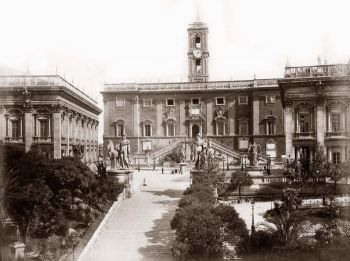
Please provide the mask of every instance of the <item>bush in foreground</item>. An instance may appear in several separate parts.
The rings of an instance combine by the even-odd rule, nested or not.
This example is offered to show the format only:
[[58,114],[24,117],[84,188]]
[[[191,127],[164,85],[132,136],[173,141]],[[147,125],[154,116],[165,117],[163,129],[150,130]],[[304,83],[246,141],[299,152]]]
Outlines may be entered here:
[[175,215],[171,222],[171,227],[176,230],[176,241],[173,247],[173,253],[176,258],[186,260],[197,259],[204,260],[223,255],[224,249],[224,242],[231,245],[236,245],[239,241],[248,236],[248,232],[244,221],[239,217],[237,213],[232,207],[221,205],[215,206],[215,201],[212,188],[206,185],[198,184],[190,187],[184,192],[184,196],[179,202],[179,207],[176,211]]

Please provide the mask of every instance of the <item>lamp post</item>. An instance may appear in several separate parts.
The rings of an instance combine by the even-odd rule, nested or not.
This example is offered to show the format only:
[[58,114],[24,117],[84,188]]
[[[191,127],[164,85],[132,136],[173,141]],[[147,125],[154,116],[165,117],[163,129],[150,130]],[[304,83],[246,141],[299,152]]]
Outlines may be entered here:
[[228,157],[228,155],[226,155],[226,162],[227,160],[226,166],[227,170],[229,170]]
[[251,203],[252,209],[252,222],[251,229],[251,233],[252,235],[255,231],[254,218],[254,212],[255,202],[254,197]]
[[140,154],[138,154],[138,173],[140,170]]
[[270,175],[270,168],[271,160],[270,155],[267,154],[267,175]]
[[247,156],[245,154],[244,159],[244,169],[246,169],[246,164]]

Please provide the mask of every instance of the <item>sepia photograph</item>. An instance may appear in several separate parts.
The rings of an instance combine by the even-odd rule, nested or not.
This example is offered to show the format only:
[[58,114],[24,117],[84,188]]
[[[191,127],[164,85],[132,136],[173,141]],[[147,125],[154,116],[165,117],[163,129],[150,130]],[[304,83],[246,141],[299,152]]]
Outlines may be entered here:
[[0,0],[0,261],[218,261],[231,260],[254,261],[350,261],[350,2],[346,0],[62,0]]

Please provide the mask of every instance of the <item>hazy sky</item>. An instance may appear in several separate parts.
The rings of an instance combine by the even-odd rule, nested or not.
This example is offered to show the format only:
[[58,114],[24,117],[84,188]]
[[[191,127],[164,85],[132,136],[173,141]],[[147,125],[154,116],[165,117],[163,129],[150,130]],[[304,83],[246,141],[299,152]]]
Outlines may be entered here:
[[58,1],[42,0],[12,0],[6,1],[0,0],[0,65],[35,74],[60,74],[93,97],[97,97],[101,102],[100,92],[105,82],[134,82],[187,81],[187,25],[196,19],[196,1],[200,6],[200,19],[209,26],[209,76],[211,80],[251,79],[255,73],[257,78],[281,77],[288,57],[290,65],[316,65],[318,55],[330,63],[348,63],[350,56],[350,1],[333,0],[329,1],[317,0],[150,0],[95,0],[62,0]]

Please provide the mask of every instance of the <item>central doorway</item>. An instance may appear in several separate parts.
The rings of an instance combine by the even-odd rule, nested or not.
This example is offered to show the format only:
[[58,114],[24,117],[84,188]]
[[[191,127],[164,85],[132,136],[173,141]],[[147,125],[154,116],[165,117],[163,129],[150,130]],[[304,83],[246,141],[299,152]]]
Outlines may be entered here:
[[200,127],[196,124],[195,123],[192,127],[192,137],[196,137],[200,132]]

